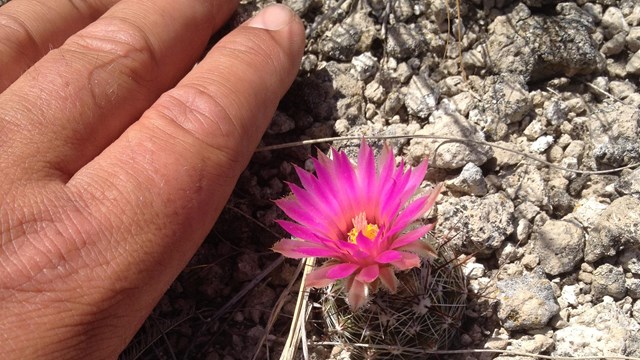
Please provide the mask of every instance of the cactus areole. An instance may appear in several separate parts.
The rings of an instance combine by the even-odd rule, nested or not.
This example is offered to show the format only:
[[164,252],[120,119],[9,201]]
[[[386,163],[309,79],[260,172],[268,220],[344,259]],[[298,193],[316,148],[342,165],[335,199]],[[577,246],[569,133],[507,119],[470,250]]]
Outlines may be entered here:
[[421,238],[433,228],[433,224],[415,224],[432,207],[442,187],[437,186],[424,196],[413,199],[427,171],[427,161],[423,162],[416,167],[406,169],[403,160],[396,164],[392,149],[385,144],[377,161],[369,144],[362,140],[356,163],[352,163],[344,152],[331,149],[330,157],[321,153],[312,159],[316,172],[316,176],[296,166],[302,187],[289,183],[293,195],[275,202],[293,221],[281,220],[277,222],[293,237],[280,240],[273,246],[273,250],[291,258],[315,257],[329,259],[308,275],[306,286],[311,287],[324,287],[341,279],[351,310],[357,310],[367,303],[370,294],[374,293],[381,285],[393,294],[398,288],[397,271],[415,268],[437,255],[435,249]]

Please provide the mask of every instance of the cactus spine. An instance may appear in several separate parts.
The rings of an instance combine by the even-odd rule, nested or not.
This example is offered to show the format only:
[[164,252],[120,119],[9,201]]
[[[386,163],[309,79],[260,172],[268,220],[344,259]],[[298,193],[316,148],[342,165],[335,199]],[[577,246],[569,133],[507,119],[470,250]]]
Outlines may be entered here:
[[459,262],[454,258],[453,254],[441,245],[438,249],[439,257],[429,261],[423,261],[422,266],[397,274],[399,280],[398,291],[394,294],[381,290],[374,294],[367,307],[352,313],[347,303],[345,293],[341,283],[337,283],[325,289],[322,299],[323,312],[328,332],[333,340],[340,343],[349,350],[353,359],[415,359],[423,351],[430,350],[446,349],[460,326],[466,305],[467,297],[467,282]]

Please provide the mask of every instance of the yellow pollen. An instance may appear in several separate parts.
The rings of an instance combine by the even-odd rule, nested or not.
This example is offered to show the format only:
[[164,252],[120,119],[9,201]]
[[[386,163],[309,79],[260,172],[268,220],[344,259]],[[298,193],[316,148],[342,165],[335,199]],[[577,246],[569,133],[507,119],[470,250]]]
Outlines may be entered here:
[[348,240],[350,243],[357,244],[357,237],[360,232],[369,239],[373,240],[379,232],[379,227],[375,224],[370,224],[367,222],[365,213],[361,213],[353,219],[354,228],[348,232]]

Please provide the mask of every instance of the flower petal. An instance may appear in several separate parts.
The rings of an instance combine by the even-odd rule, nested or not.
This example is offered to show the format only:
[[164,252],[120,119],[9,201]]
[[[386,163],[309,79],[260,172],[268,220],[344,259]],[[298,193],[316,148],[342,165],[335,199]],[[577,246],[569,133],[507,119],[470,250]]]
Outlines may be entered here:
[[320,181],[312,174],[296,166],[294,168],[301,182],[303,188],[308,191],[318,195],[320,197],[325,201],[330,203],[331,207],[338,208],[337,200],[335,198],[334,194],[331,189],[327,187],[326,183]]
[[327,286],[335,281],[335,279],[331,279],[326,276],[327,267],[320,267],[310,272],[307,276],[305,280],[305,287],[307,288],[311,287],[320,288]]
[[364,206],[363,210],[370,216],[374,216],[375,204],[375,199],[377,195],[374,191],[374,188],[376,184],[376,173],[375,160],[372,149],[363,139],[359,151],[356,172],[358,183],[359,195],[358,202]]
[[411,169],[407,170],[407,174],[403,174],[403,169],[399,167],[394,175],[393,179],[389,181],[389,186],[385,188],[381,194],[380,209],[382,219],[391,219],[398,212],[405,202],[401,198],[404,189],[410,178],[411,173]]
[[396,218],[393,222],[393,225],[388,232],[388,236],[393,236],[399,232],[403,231],[406,227],[424,214],[427,209],[425,205],[429,198],[424,197],[415,200],[406,207]]
[[386,263],[390,264],[394,266],[399,270],[406,270],[415,267],[420,266],[420,258],[416,254],[400,251],[393,250],[389,250],[380,254],[376,259],[377,262],[385,264]]
[[283,229],[294,237],[307,241],[318,243],[323,243],[323,240],[307,227],[301,225],[290,221],[284,220],[275,220]]
[[[332,191],[335,198],[343,213],[349,217],[353,217],[357,212],[355,208],[353,199],[354,195],[358,190],[354,180],[355,176],[353,166],[344,153],[338,153],[332,149],[333,160],[320,152],[319,151],[317,160],[312,158],[316,168],[316,172],[319,182],[324,184]],[[344,229],[345,233],[349,229]]]
[[357,270],[358,266],[353,267],[354,264],[342,263],[330,263],[332,264],[325,265],[313,270],[307,275],[305,285],[307,287],[315,287],[317,288],[326,286],[344,277],[347,277]]
[[414,253],[424,258],[429,259],[437,257],[437,251],[429,244],[421,239],[398,248],[396,250],[406,251]]
[[363,268],[360,271],[356,276],[355,280],[360,281],[366,283],[370,283],[377,279],[379,274],[380,274],[380,266],[377,264],[373,264]]
[[355,214],[363,210],[357,202],[358,198],[362,198],[358,194],[363,190],[358,187],[354,166],[344,152],[338,152],[332,148],[335,166],[333,167],[334,172],[333,174],[335,187],[341,195],[342,200],[341,203],[348,207],[346,209],[351,209],[351,213]]
[[368,288],[366,284],[356,280],[352,283],[348,293],[348,302],[352,311],[356,311],[366,304],[368,299]]
[[390,263],[393,265],[399,270],[405,270],[420,266],[421,262],[420,258],[416,254],[405,252],[401,252],[403,258],[399,261],[397,261]]
[[273,245],[272,250],[290,258],[320,257],[339,257],[342,255],[340,251],[334,248],[328,247],[322,244],[284,238]]
[[394,240],[390,246],[390,249],[396,249],[416,241],[422,238],[426,234],[434,228],[434,224],[430,224],[425,226],[421,226],[417,228],[399,236]]
[[415,194],[426,174],[427,168],[427,161],[424,161],[416,167],[412,169],[411,173],[408,172],[404,175],[409,178],[403,189],[400,198],[401,203],[405,203]]
[[380,155],[379,160],[378,166],[379,170],[379,180],[383,182],[389,179],[392,175],[395,169],[395,161],[394,157],[393,152],[388,143],[385,143]]
[[401,231],[407,226],[432,208],[435,203],[438,196],[442,189],[443,185],[441,182],[440,184],[436,185],[426,197],[422,197],[415,200],[406,207],[395,220],[393,226],[388,232],[388,236],[392,236]]
[[326,232],[322,232],[328,237],[335,238],[348,227],[347,222],[339,207],[340,206],[333,206],[318,194],[310,191],[307,191],[293,184],[288,184],[291,190],[299,204],[300,207],[305,209],[305,211],[311,214],[318,219],[324,219]]
[[393,269],[389,266],[379,267],[379,277],[382,283],[391,293],[395,293],[397,290],[398,280]]
[[376,235],[374,239],[370,239],[367,237],[360,231],[356,237],[356,243],[360,250],[370,255],[378,253],[378,247],[377,245],[381,239],[383,235],[380,230]]
[[436,201],[444,186],[444,184],[443,183],[439,183],[431,190],[428,196],[428,200],[425,206],[428,210],[432,208]]
[[379,263],[384,264],[390,263],[395,261],[399,261],[402,257],[401,253],[398,251],[393,250],[389,250],[381,253],[375,258],[375,261]]
[[360,265],[352,263],[340,263],[335,265],[331,265],[326,274],[328,278],[336,280],[344,278],[352,274],[361,267]]
[[275,201],[276,205],[282,209],[290,218],[299,223],[303,225],[311,228],[319,232],[323,232],[327,229],[325,223],[321,222],[319,218],[314,216],[313,214],[305,210],[295,198],[283,198]]

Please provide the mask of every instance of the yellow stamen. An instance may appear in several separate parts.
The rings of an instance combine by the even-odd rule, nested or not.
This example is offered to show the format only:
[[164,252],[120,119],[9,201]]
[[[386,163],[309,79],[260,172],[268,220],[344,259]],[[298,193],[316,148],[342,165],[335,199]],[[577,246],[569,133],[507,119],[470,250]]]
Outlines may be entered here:
[[358,234],[360,233],[369,239],[373,240],[379,232],[379,227],[375,224],[370,224],[367,222],[365,213],[363,212],[356,216],[352,220],[354,227],[348,234],[348,241],[351,243],[356,244]]

